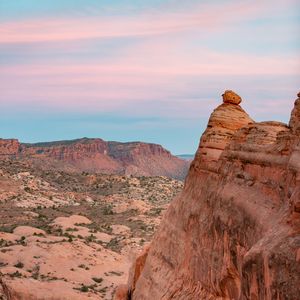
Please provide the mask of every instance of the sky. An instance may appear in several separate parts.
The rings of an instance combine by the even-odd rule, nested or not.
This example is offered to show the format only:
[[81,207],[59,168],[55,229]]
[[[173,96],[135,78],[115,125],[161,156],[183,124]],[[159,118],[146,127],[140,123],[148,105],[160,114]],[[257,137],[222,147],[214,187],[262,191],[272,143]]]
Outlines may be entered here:
[[241,105],[255,121],[272,120],[288,122],[293,103],[300,88],[300,5],[298,0],[204,0],[112,0],[0,0],[0,138],[17,138],[23,142],[49,141],[85,137],[99,137],[106,140],[151,142],[161,144],[175,154],[192,153],[196,151],[200,136],[205,129],[210,112],[222,102],[221,95],[225,89],[233,89],[244,99]]

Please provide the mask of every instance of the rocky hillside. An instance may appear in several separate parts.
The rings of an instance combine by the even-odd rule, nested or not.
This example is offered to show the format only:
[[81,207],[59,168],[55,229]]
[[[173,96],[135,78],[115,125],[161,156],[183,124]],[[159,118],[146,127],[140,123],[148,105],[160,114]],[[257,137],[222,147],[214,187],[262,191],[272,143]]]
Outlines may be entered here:
[[9,140],[0,139],[0,158],[9,157],[13,157],[22,160],[29,160],[39,168],[61,170],[72,172],[93,172],[111,174],[136,175],[139,176],[166,176],[179,179],[183,179],[187,172],[189,163],[173,155],[160,145],[137,142],[122,143],[116,142],[107,142],[101,139],[93,139],[84,138],[75,140],[30,144],[22,144],[15,140]]
[[296,100],[289,125],[276,122],[254,122],[240,106],[241,98],[231,91],[226,91],[223,97],[223,104],[216,108],[211,116],[206,130],[201,139],[196,156],[191,165],[182,194],[174,199],[166,213],[150,247],[145,249],[132,267],[128,285],[120,286],[114,299],[155,300],[182,299],[257,299],[298,300],[300,293],[300,113],[300,97]]
[[0,139],[0,160],[1,158],[10,157],[16,157],[19,153],[20,148],[20,144],[18,140],[14,139]]

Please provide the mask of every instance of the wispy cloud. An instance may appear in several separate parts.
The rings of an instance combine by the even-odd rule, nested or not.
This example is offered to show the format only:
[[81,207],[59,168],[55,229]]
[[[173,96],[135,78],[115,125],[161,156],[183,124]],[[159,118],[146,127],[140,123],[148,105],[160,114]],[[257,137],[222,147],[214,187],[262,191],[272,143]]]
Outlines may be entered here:
[[[224,27],[236,25],[238,22],[256,18],[269,10],[270,1],[231,1],[226,4],[218,5],[214,4],[198,5],[189,10],[170,13],[167,11],[152,13],[143,13],[135,15],[112,17],[99,16],[95,17],[55,18],[54,17],[48,18],[7,22],[2,22],[0,29],[1,43],[20,43],[43,42],[75,40],[81,39],[104,38],[135,36],[142,36],[164,34],[195,29],[206,33],[216,30],[224,30]],[[280,8],[287,1],[278,0],[273,8]]]

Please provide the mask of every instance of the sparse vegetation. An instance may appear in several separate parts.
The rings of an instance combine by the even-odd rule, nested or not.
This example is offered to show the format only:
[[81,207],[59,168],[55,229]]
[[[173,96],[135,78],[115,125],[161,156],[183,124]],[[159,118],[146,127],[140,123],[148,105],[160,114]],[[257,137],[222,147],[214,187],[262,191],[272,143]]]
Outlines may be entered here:
[[103,214],[106,215],[112,215],[114,214],[112,205],[108,205],[104,206],[103,210]]
[[85,285],[83,285],[80,289],[81,292],[88,292],[89,291],[89,287]]
[[103,280],[103,278],[99,277],[101,278],[94,277],[91,279],[97,283],[101,283]]
[[21,262],[18,262],[18,263],[14,265],[14,267],[22,269],[24,266],[25,265]]
[[9,274],[8,275],[13,278],[15,277],[19,278],[23,276],[22,275],[19,271],[16,271],[16,272]]
[[30,187],[26,186],[24,188],[25,193],[26,192],[31,193],[31,191]]
[[[126,276],[118,270],[102,272],[100,267],[98,276],[93,276],[95,263],[91,261],[83,249],[92,249],[93,259],[97,260],[101,257],[113,259],[115,252],[121,253],[124,246],[129,246],[140,250],[151,238],[157,222],[151,222],[158,218],[176,193],[182,189],[182,183],[165,177],[142,177],[96,174],[80,174],[52,171],[43,171],[20,162],[14,161],[10,163],[0,160],[0,168],[10,179],[14,184],[19,185],[22,192],[8,193],[5,201],[0,202],[0,232],[13,233],[17,238],[13,240],[1,235],[0,244],[0,252],[12,257],[16,255],[18,250],[27,251],[27,247],[32,247],[35,243],[41,247],[41,253],[34,252],[27,263],[27,258],[11,263],[4,261],[0,263],[0,272],[7,267],[17,267],[17,272],[6,274],[12,278],[28,277],[46,283],[54,280],[66,282],[73,285],[77,292],[97,294],[100,298],[110,296],[115,287],[113,283],[116,277]],[[77,251],[82,258],[75,266],[67,268],[65,276],[57,275],[55,262],[47,266],[48,261],[45,257],[45,251],[50,253],[59,244],[70,251]],[[54,226],[54,220],[59,217],[68,217],[75,215],[83,216],[91,220],[90,224],[78,222],[71,223],[66,226]],[[46,233],[32,230],[32,237],[27,233],[19,236],[12,232],[19,226],[27,226],[43,230]],[[83,272],[94,283],[90,285],[80,283],[69,279]],[[17,172],[26,172],[20,177]],[[5,193],[1,193],[1,198],[5,197]],[[23,247],[12,247],[19,244]],[[36,263],[32,268],[32,261]]]

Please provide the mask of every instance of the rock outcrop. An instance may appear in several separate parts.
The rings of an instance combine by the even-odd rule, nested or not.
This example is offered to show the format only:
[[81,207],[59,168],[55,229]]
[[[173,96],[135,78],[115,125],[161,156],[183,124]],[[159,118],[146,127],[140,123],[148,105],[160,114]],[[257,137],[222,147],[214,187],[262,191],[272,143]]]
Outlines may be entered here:
[[278,122],[270,122],[254,123],[238,105],[239,101],[230,102],[225,91],[225,102],[214,111],[209,121],[208,127],[203,135],[195,158],[191,165],[183,191],[171,204],[151,244],[145,260],[139,266],[138,273],[134,267],[128,285],[128,299],[135,300],[183,299],[187,300],[234,299],[298,300],[300,293],[300,135],[300,99],[296,99],[289,126]]
[[239,105],[240,104],[242,100],[240,96],[231,90],[227,90],[223,93],[225,94],[222,94],[224,104],[225,103],[227,103]]
[[296,132],[297,134],[297,130],[299,135],[300,124],[299,119],[300,121],[300,91],[297,96],[298,96],[298,100],[297,98],[294,104],[294,108],[292,112],[291,117],[289,124],[289,125],[295,134]]
[[0,160],[2,156],[3,157],[8,156],[12,157],[16,157],[18,154],[20,150],[20,144],[18,140],[14,139],[0,139]]
[[239,105],[235,105],[225,102],[216,108],[211,115],[208,122],[207,128],[201,137],[200,142],[196,156],[194,162],[194,166],[202,168],[215,168],[220,156],[225,148],[227,146],[233,135],[237,130],[245,126],[254,122],[248,115]]
[[108,142],[98,138],[94,139],[83,138],[75,140],[28,144],[21,144],[16,140],[0,140],[0,157],[11,157],[31,161],[39,167],[46,169],[54,169],[73,172],[94,172],[110,174],[120,174],[140,176],[166,176],[179,179],[183,179],[186,175],[189,167],[189,162],[172,155],[168,150],[164,149],[161,145],[137,142],[119,143],[121,142]]

